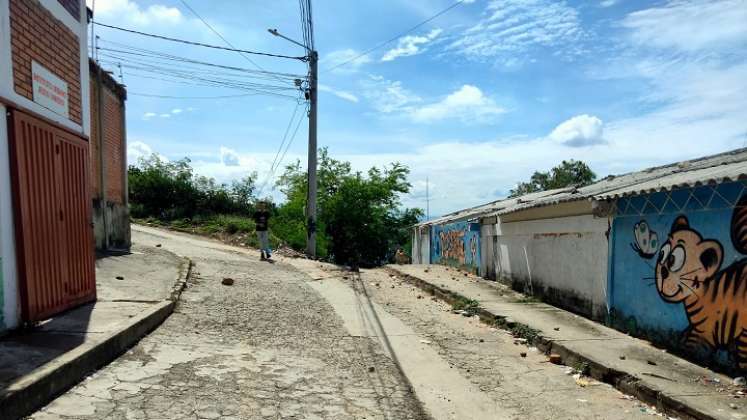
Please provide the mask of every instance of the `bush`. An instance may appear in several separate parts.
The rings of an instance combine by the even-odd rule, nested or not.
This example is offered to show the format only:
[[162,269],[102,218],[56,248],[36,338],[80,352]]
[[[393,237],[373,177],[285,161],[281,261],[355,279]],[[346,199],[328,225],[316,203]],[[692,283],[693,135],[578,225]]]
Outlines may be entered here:
[[[230,187],[224,184],[219,184],[212,178],[195,176],[190,165],[191,161],[187,158],[173,162],[166,161],[155,154],[146,159],[141,159],[137,166],[129,166],[128,175],[131,215],[136,218],[152,217],[165,221],[173,221],[179,219],[200,220],[221,214],[240,215],[250,215],[253,211],[253,205],[256,174],[252,174],[237,182],[233,182]],[[236,227],[240,230],[241,226]]]

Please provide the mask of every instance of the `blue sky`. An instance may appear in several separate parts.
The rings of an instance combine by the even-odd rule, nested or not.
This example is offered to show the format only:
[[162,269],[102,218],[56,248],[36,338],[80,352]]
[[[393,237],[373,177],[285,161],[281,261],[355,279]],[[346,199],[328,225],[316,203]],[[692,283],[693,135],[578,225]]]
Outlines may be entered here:
[[[745,146],[747,136],[747,1],[633,1],[469,0],[413,32],[348,65],[332,67],[408,29],[452,4],[451,0],[397,0],[363,1],[319,0],[313,2],[317,48],[320,55],[319,144],[328,147],[334,157],[351,161],[358,170],[399,160],[411,168],[412,193],[402,198],[405,205],[425,207],[425,179],[430,178],[431,216],[497,199],[536,170],[546,170],[565,159],[584,159],[600,177]],[[148,78],[114,53],[101,51],[105,66],[119,74],[115,63],[122,61],[124,81],[129,89],[128,112],[129,160],[155,151],[170,160],[188,156],[198,172],[226,183],[256,170],[263,183],[297,104],[292,98],[261,96],[215,99],[151,98],[137,94],[202,97],[243,94],[233,89],[187,85]],[[221,0],[187,0],[190,5],[237,48],[301,56],[303,50],[266,32],[273,27],[293,38],[301,39],[300,18],[297,1]],[[220,39],[177,0],[96,0],[95,18],[102,23],[223,46]],[[257,68],[238,54],[180,45],[97,27],[101,46],[113,49],[142,48],[236,67]],[[304,75],[305,64],[287,59],[251,57],[262,69]],[[307,131],[304,119],[284,161],[305,160]],[[281,196],[267,187],[262,195]]]

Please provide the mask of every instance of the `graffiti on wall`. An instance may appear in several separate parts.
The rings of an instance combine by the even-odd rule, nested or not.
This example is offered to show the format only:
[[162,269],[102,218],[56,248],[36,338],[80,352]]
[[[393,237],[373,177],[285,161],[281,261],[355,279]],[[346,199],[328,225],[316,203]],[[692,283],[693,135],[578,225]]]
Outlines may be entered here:
[[[741,193],[735,198],[735,192],[744,190],[740,183],[722,188],[731,190],[732,205],[713,208],[704,205],[700,208],[666,214],[644,215],[635,222],[628,218],[622,218],[616,227],[630,230],[619,233],[629,240],[628,255],[634,254],[639,262],[631,266],[619,263],[633,262],[624,256],[613,255],[615,262],[613,277],[613,306],[627,315],[635,315],[636,321],[649,329],[678,331],[678,342],[672,344],[688,353],[708,357],[716,363],[747,371],[747,195]],[[623,270],[643,272],[637,279],[625,275]],[[645,308],[653,292],[660,303]]]
[[439,239],[441,243],[441,257],[447,259],[453,259],[461,262],[465,261],[464,231],[458,230],[454,230],[450,231],[443,231],[439,233]]
[[478,270],[480,260],[479,251],[479,224],[471,223],[461,222],[451,224],[433,227],[433,231],[431,247],[431,262],[438,264],[444,264],[466,268],[472,271]]

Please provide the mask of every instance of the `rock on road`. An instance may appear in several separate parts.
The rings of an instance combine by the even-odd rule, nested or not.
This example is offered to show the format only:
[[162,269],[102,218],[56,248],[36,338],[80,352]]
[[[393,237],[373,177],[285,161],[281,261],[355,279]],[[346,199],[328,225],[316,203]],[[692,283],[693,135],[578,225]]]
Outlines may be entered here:
[[[449,306],[431,299],[382,269],[366,270],[359,276],[343,272],[334,266],[300,259],[275,264],[261,263],[257,252],[187,235],[133,225],[133,240],[140,245],[161,247],[194,260],[195,270],[173,316],[119,359],[99,371],[33,415],[32,419],[419,419],[447,420],[466,419],[642,419],[661,415],[605,384],[577,385],[564,367],[549,364],[544,356],[518,344],[505,332],[488,327],[475,320],[451,313]],[[232,287],[220,284],[225,277],[235,280]]]
[[[308,286],[308,277],[287,265],[262,263],[252,254],[207,240],[176,235],[134,226],[133,240],[142,245],[162,245],[164,249],[192,259],[195,264],[194,275],[175,312],[166,322],[127,353],[33,415],[33,419],[294,419],[427,419],[398,369],[372,338],[349,336],[330,305]],[[234,278],[234,286],[221,285],[223,278]]]

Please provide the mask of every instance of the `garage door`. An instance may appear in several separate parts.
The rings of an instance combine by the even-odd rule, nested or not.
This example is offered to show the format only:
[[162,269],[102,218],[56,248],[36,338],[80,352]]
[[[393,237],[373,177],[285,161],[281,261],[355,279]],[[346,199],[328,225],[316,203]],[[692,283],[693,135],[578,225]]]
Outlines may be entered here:
[[24,321],[31,322],[45,319],[53,315],[96,298],[94,257],[89,186],[89,151],[87,141],[19,111],[13,111],[10,117],[12,132],[10,145],[16,233],[22,313]]

